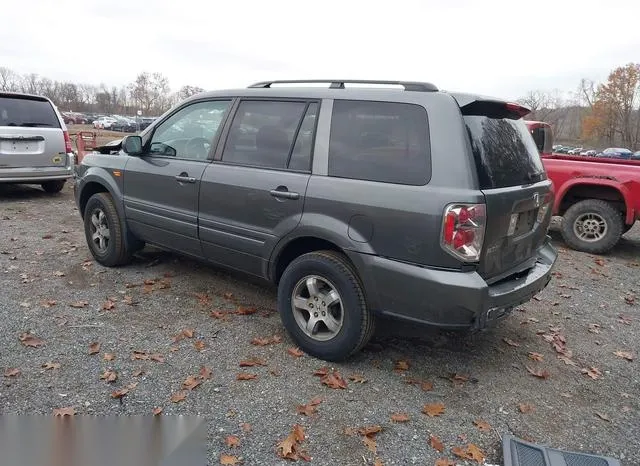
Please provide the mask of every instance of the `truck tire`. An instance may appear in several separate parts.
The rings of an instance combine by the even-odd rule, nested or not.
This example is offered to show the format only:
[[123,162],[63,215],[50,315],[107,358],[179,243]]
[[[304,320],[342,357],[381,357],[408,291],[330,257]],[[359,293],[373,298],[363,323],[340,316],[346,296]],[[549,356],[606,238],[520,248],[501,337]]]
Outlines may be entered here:
[[277,304],[283,325],[297,345],[308,354],[327,361],[342,361],[364,347],[373,334],[374,324],[374,317],[367,306],[361,282],[354,268],[345,256],[334,251],[317,251],[302,255],[291,262],[284,272],[279,282]]
[[51,181],[47,181],[42,183],[41,186],[43,190],[47,193],[52,194],[59,193],[63,188],[65,184],[66,180],[53,180]]
[[116,207],[110,193],[100,192],[91,196],[86,204],[84,218],[85,233],[87,244],[96,261],[105,266],[112,267],[129,263],[134,252],[126,239]]
[[587,199],[574,204],[564,213],[561,230],[563,239],[572,249],[595,254],[600,254],[608,252],[617,244],[623,233],[624,223],[622,213],[617,210],[608,202],[597,199]]

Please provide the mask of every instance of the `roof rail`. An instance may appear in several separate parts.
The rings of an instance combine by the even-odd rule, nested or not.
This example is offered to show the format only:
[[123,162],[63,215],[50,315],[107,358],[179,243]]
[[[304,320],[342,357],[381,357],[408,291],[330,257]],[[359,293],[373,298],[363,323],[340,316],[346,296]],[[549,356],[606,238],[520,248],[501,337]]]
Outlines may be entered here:
[[354,80],[332,79],[308,79],[306,80],[280,80],[259,82],[249,86],[249,88],[269,88],[274,84],[300,84],[323,83],[330,83],[329,89],[344,89],[346,84],[371,84],[394,85],[398,85],[403,86],[405,91],[432,92],[438,91],[438,88],[433,84],[425,82],[394,81],[374,80]]

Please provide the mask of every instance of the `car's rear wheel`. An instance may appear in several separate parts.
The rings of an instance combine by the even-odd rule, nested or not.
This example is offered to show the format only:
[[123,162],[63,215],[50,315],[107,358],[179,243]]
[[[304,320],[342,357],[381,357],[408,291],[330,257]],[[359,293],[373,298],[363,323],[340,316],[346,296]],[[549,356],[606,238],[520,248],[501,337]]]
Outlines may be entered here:
[[47,193],[53,194],[58,193],[63,189],[65,184],[66,180],[54,180],[50,181],[44,182],[41,185],[42,189]]
[[624,223],[622,213],[614,208],[611,204],[605,201],[596,199],[587,199],[574,204],[568,209],[563,217],[561,232],[564,240],[571,248],[588,253],[601,254],[610,251],[618,242],[623,232]]
[[101,192],[92,195],[85,206],[84,223],[86,240],[92,255],[100,264],[111,267],[130,263],[133,251],[126,240],[119,216],[112,198],[108,193]]
[[300,256],[287,267],[280,280],[278,288],[278,309],[284,326],[298,346],[307,353],[324,360],[333,361],[343,360],[361,349],[368,341],[373,333],[374,319],[367,307],[362,285],[354,268],[344,255],[331,251],[317,251]]

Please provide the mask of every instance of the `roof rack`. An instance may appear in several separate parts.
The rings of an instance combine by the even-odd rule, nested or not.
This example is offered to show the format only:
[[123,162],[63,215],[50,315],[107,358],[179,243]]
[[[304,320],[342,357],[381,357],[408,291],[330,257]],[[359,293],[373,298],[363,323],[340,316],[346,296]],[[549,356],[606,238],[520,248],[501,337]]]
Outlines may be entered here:
[[332,79],[309,79],[307,80],[280,80],[259,82],[249,86],[249,88],[269,88],[274,84],[300,84],[323,83],[330,83],[329,89],[345,89],[345,84],[371,84],[394,85],[398,85],[403,86],[405,91],[432,92],[437,92],[438,88],[433,84],[425,82],[394,81],[374,80],[354,80]]

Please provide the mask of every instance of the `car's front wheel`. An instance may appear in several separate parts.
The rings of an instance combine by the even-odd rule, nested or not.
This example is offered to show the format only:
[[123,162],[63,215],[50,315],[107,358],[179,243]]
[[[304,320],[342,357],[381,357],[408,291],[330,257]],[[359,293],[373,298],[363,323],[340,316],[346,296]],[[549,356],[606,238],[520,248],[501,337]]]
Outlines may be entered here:
[[301,255],[287,267],[280,280],[278,288],[278,310],[285,328],[300,348],[310,355],[329,361],[339,361],[345,359],[362,348],[368,341],[373,333],[374,319],[367,307],[362,285],[354,268],[345,256],[333,251],[319,251]]
[[587,199],[574,204],[564,213],[561,230],[563,238],[568,245],[575,250],[596,254],[601,254],[610,251],[618,242],[623,232],[624,223],[622,213],[616,209],[611,203],[597,199]]
[[59,193],[64,187],[66,180],[54,180],[50,181],[42,182],[41,186],[43,190],[47,193],[52,194]]
[[100,192],[90,197],[85,208],[84,220],[85,234],[88,246],[93,256],[100,264],[110,267],[130,263],[133,252],[126,240],[119,216],[112,198],[108,193]]

